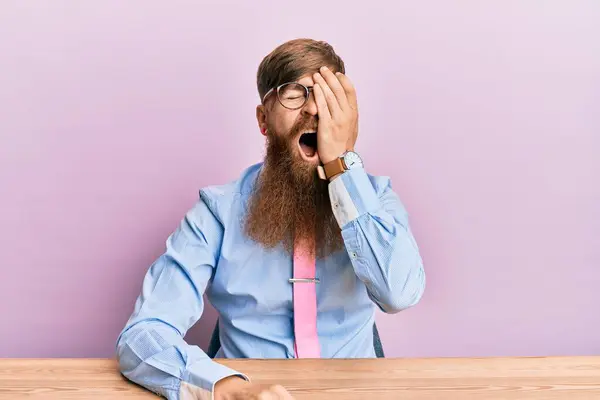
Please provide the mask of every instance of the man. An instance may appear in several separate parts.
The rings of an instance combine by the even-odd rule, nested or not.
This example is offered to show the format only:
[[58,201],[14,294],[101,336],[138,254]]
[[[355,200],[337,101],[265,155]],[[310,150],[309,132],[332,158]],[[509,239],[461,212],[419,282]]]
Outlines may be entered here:
[[221,347],[216,358],[373,357],[373,325],[376,306],[387,313],[395,313],[416,304],[422,296],[425,280],[421,257],[410,230],[405,209],[386,178],[368,175],[358,154],[353,151],[358,131],[358,111],[355,89],[345,73],[343,61],[327,43],[304,39],[284,43],[267,56],[258,67],[257,82],[261,102],[256,111],[259,129],[266,136],[267,148],[264,162],[250,167],[233,183],[201,189],[198,201],[167,241],[165,253],[149,268],[133,314],[118,339],[117,352],[121,372],[129,379],[170,399],[216,398],[225,399],[291,398],[284,388],[256,386],[244,375],[212,360],[198,347],[187,344],[183,339],[186,332],[202,316],[204,292],[219,314]]

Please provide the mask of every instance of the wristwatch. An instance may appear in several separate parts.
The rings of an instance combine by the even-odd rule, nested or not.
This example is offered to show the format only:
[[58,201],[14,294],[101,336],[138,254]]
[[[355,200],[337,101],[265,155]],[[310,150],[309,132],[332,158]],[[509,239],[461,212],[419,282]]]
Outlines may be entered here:
[[334,176],[344,172],[351,169],[363,167],[363,162],[360,156],[356,152],[352,151],[346,151],[339,157],[330,162],[327,163],[322,166],[322,171],[318,174],[322,177],[320,178],[329,180]]

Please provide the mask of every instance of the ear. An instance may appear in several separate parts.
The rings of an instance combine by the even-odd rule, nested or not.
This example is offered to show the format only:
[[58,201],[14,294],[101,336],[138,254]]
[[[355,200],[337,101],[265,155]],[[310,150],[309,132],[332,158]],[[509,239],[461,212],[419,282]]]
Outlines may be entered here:
[[267,123],[266,112],[265,106],[261,104],[257,106],[256,111],[256,116],[259,128],[261,133],[265,136],[267,135]]

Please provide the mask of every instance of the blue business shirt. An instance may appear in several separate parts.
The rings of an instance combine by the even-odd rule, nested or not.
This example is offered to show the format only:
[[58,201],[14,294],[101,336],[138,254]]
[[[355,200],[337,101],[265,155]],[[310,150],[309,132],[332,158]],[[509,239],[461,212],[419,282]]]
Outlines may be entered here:
[[[183,388],[210,394],[217,380],[239,373],[209,358],[199,347],[187,344],[183,338],[186,332],[202,316],[204,292],[220,316],[220,350],[216,358],[294,358],[292,286],[288,281],[293,272],[292,257],[282,249],[267,250],[244,235],[242,223],[246,205],[262,166],[262,162],[245,170],[240,178],[228,184],[203,188],[198,201],[186,214],[178,227],[166,241],[166,250],[152,265],[144,278],[142,291],[135,304],[134,311],[117,341],[117,354],[121,372],[129,379],[169,399],[181,399]],[[425,276],[419,251],[410,229],[406,211],[387,178],[370,176],[362,167],[345,172],[328,185],[334,214],[341,228],[345,249],[317,262],[316,273],[321,282],[317,285],[318,332],[322,358],[374,357],[372,327],[376,306],[387,313],[394,313],[416,304],[424,292]]]

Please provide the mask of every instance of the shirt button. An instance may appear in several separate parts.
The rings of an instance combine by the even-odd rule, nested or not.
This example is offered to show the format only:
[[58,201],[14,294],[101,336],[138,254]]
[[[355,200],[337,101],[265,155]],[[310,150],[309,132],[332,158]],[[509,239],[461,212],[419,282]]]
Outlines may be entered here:
[[357,254],[356,252],[352,252],[351,254],[351,258],[355,259],[357,258]]
[[334,203],[333,206],[333,207],[337,209],[339,206],[339,204],[338,203]]

